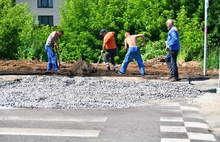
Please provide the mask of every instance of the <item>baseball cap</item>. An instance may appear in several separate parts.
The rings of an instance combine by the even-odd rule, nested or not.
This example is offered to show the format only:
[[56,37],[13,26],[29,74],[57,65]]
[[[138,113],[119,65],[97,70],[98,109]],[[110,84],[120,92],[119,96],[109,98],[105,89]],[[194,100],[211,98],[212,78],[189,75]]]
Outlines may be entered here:
[[105,32],[107,31],[104,29],[103,28],[100,32],[100,36],[101,35]]

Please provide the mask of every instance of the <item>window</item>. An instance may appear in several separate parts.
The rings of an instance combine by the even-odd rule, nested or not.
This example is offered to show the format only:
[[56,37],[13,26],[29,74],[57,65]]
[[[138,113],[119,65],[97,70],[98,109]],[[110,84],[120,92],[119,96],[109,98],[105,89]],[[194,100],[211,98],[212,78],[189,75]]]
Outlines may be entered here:
[[46,25],[53,26],[54,25],[53,22],[53,16],[38,16],[38,19],[40,23],[41,26],[41,24]]
[[38,0],[38,8],[53,8],[53,0]]

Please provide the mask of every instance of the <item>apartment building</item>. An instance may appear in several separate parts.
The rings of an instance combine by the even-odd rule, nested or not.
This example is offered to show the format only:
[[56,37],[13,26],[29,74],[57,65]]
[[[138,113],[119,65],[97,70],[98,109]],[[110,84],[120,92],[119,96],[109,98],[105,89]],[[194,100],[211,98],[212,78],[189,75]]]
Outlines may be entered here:
[[30,12],[35,13],[36,13],[36,21],[39,21],[41,25],[42,24],[46,25],[55,26],[58,22],[59,24],[60,16],[59,9],[60,5],[59,0],[14,0],[17,4],[20,3],[28,3],[30,7]]

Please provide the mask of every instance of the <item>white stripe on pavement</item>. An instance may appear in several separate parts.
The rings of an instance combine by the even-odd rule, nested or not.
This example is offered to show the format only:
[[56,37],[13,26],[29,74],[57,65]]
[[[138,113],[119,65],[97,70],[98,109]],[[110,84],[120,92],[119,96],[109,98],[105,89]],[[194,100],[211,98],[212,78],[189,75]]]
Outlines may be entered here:
[[9,120],[24,121],[55,121],[70,122],[68,121],[73,122],[106,122],[107,118],[107,117],[80,117],[77,118],[77,117],[72,118],[68,117],[61,117],[57,116],[47,117],[14,117],[8,116],[10,117],[4,116],[6,117],[0,117],[0,120]]
[[37,136],[58,136],[63,137],[61,136],[78,137],[98,137],[100,130],[79,130],[61,129],[39,129],[33,128],[35,129],[25,128],[0,128],[0,135],[16,135]]
[[178,103],[164,103],[166,104],[162,104],[161,106],[172,107],[179,107],[181,105]]
[[215,137],[213,136],[215,135],[209,134],[195,133],[187,133],[188,136],[190,140],[196,140],[211,141],[216,141]]
[[198,111],[198,109],[194,107],[184,106],[180,106],[181,110],[190,111]]
[[175,108],[176,109],[168,108],[163,108],[162,107],[161,112],[167,112],[180,113],[182,114],[182,110]]
[[167,122],[183,122],[184,121],[182,117],[162,117],[161,116],[160,121]]
[[190,142],[190,140],[188,139],[177,139],[167,138],[163,138],[162,137],[161,142]]
[[198,128],[211,129],[208,125],[204,123],[194,122],[184,122],[185,126],[185,127]]
[[0,110],[6,110],[10,109],[8,110],[19,109],[24,109],[26,108],[22,108],[10,107],[6,107],[0,106]]
[[204,119],[201,115],[197,114],[185,113],[183,113],[183,117],[186,118],[191,118],[200,119]]
[[160,131],[163,132],[173,132],[178,133],[187,132],[186,128],[184,127],[186,126],[160,126]]

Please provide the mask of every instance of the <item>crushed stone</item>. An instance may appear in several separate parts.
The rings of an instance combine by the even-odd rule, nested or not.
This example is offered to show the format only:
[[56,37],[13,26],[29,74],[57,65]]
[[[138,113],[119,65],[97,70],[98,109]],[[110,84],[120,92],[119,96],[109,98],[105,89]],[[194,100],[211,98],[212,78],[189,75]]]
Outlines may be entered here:
[[110,80],[106,80],[100,77],[77,77],[49,76],[31,76],[26,78],[13,80],[13,81],[0,82],[0,106],[3,107],[31,108],[45,108],[60,109],[83,108],[114,108],[118,109],[136,107],[143,105],[143,101],[155,99],[162,99],[170,100],[179,99],[194,98],[203,95],[201,91],[189,85],[184,85],[172,83],[144,81],[137,82],[133,81]]

